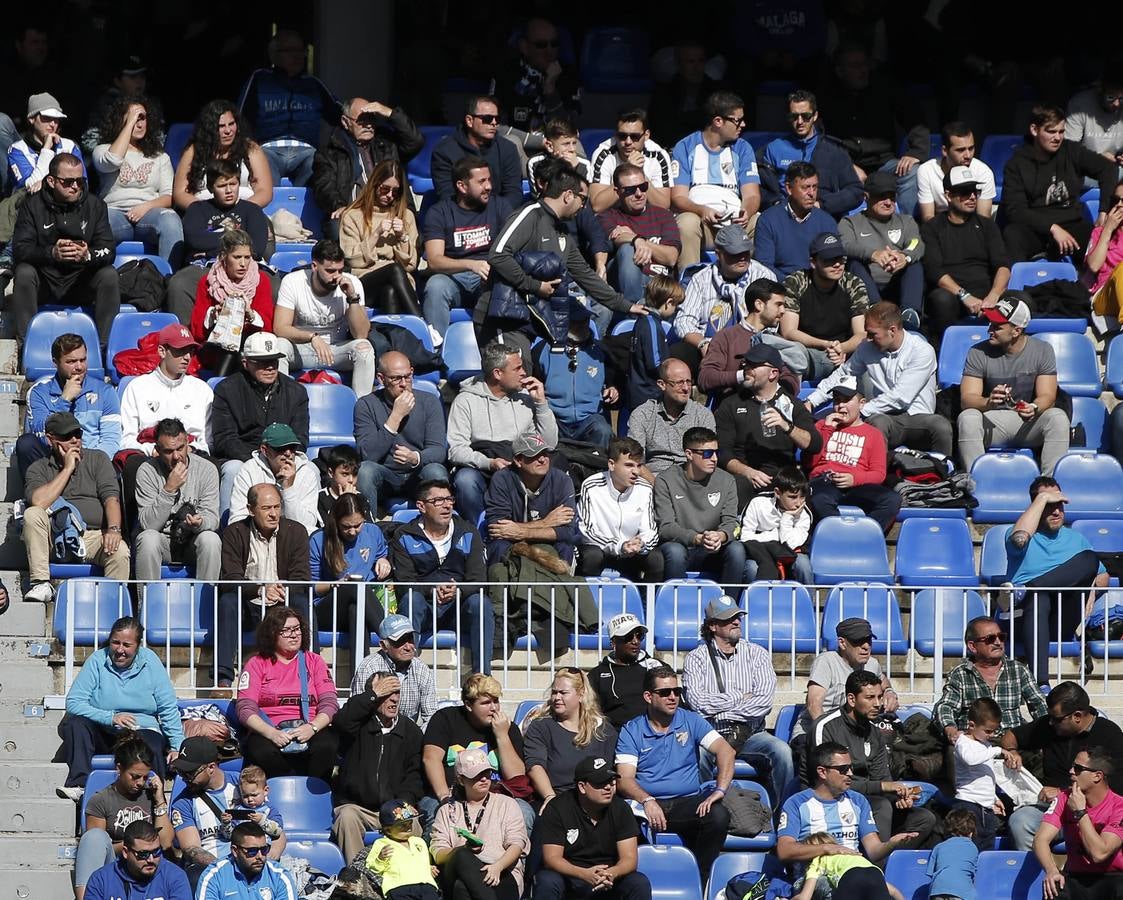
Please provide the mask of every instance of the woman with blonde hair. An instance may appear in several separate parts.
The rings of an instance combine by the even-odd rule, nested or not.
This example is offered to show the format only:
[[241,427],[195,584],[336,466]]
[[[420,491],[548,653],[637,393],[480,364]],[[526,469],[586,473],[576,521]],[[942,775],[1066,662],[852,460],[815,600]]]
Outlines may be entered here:
[[524,725],[524,755],[528,776],[542,802],[539,813],[556,794],[574,788],[574,768],[584,757],[591,755],[614,760],[618,734],[615,728],[602,713],[597,696],[584,672],[576,668],[566,667],[557,672],[544,703],[530,713]]

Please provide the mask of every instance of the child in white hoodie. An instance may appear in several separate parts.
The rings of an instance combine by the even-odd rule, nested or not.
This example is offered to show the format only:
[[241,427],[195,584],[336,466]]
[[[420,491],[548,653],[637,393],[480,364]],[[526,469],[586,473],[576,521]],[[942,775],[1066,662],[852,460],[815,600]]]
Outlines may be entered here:
[[967,808],[974,814],[976,821],[974,841],[979,850],[994,850],[994,839],[999,823],[999,816],[1004,816],[1006,811],[996,791],[996,773],[992,763],[996,758],[1003,758],[1008,766],[1016,759],[1010,751],[998,748],[991,741],[1001,727],[1001,709],[992,698],[978,698],[967,708],[967,728],[958,735],[954,745],[955,801],[953,808]]
[[809,536],[812,518],[807,506],[808,482],[800,470],[793,466],[780,469],[772,479],[773,494],[761,494],[748,502],[742,519],[740,537],[745,544],[747,557],[743,577],[746,583],[784,578],[807,584],[813,583],[809,557],[803,550]]

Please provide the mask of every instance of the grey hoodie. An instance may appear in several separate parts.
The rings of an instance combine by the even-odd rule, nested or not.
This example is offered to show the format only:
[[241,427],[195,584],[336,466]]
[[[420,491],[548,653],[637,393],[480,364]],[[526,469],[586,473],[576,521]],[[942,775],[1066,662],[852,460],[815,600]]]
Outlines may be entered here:
[[450,407],[447,430],[448,458],[453,466],[469,466],[485,471],[490,470],[490,457],[482,452],[472,449],[472,444],[481,441],[498,442],[503,441],[510,442],[520,435],[537,431],[550,449],[556,448],[558,441],[558,430],[554,415],[547,402],[535,403],[528,393],[521,391],[513,395],[496,397],[482,378],[476,377],[465,381]]

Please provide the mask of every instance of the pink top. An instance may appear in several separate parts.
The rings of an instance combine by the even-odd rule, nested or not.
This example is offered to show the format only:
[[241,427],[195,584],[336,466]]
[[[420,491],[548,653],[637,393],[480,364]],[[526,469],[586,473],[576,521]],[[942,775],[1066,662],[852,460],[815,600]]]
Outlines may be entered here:
[[[296,658],[286,664],[279,658],[271,660],[255,654],[246,663],[239,681],[236,710],[239,721],[244,725],[253,714],[264,712],[274,723],[301,717],[300,701],[301,697],[299,672]],[[318,654],[309,651],[305,654],[308,673],[309,712],[312,718],[321,713],[333,718],[339,707],[335,685],[327,665]]]
[[[1068,791],[1060,791],[1044,816],[1043,821],[1052,825],[1063,832],[1067,850],[1066,871],[1076,873],[1123,872],[1123,850],[1118,851],[1108,864],[1097,863],[1085,854],[1077,823],[1067,805],[1069,795]],[[1123,796],[1110,791],[1097,806],[1087,806],[1087,815],[1099,834],[1109,833],[1123,838]]]
[[[1109,241],[1105,261],[1097,273],[1088,272],[1087,276],[1090,280],[1090,284],[1085,280],[1091,294],[1099,291],[1111,276],[1114,270],[1123,260],[1123,228],[1118,228],[1112,235]],[[1102,232],[1102,226],[1096,226],[1093,230],[1087,246],[1089,251],[1096,245]]]

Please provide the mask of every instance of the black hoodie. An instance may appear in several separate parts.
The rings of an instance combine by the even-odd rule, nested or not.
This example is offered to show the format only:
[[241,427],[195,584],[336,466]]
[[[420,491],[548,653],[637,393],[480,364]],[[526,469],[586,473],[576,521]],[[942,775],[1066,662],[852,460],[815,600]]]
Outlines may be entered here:
[[[110,224],[106,205],[100,198],[85,190],[74,203],[62,203],[55,198],[49,186],[44,182],[42,189],[27,196],[19,211],[13,232],[12,247],[15,264],[26,263],[32,265],[56,285],[73,281],[84,271],[114,264],[116,244]],[[89,252],[88,259],[78,262],[57,261],[52,255],[54,244],[61,238],[86,241]]]
[[1045,159],[1029,140],[1006,162],[1000,210],[1006,223],[1024,225],[1041,237],[1046,237],[1052,224],[1064,225],[1082,221],[1085,216],[1079,199],[1084,190],[1084,177],[1094,178],[1099,182],[1101,197],[1110,197],[1117,180],[1116,164],[1076,142],[1065,140],[1055,154]]
[[599,664],[588,673],[589,680],[598,697],[603,713],[618,730],[630,720],[646,712],[647,707],[643,697],[643,685],[647,670],[663,665],[661,661],[642,652],[634,663],[626,664],[616,661],[611,653],[606,655]]

